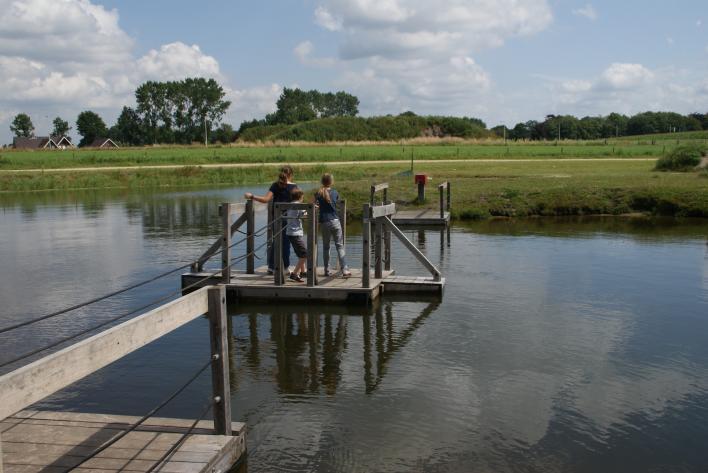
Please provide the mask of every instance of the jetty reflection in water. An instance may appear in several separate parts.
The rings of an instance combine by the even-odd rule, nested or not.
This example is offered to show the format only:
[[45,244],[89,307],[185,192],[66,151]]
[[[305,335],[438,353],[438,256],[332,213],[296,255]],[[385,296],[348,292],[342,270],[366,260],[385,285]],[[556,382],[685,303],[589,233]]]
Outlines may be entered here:
[[[267,315],[260,315],[255,304],[248,306],[241,304],[231,307],[232,321],[232,389],[237,390],[241,376],[261,377],[272,375],[278,393],[294,398],[298,395],[322,394],[335,395],[343,376],[344,352],[349,346],[350,333],[353,325],[358,325],[356,345],[361,343],[359,373],[363,380],[366,394],[374,392],[385,375],[388,362],[406,345],[413,335],[440,305],[439,298],[416,298],[416,302],[406,302],[388,297],[369,308],[356,307],[350,312],[341,307],[329,310],[314,306],[293,305],[274,309]],[[407,317],[394,319],[394,312],[400,314],[396,304],[409,306]]]

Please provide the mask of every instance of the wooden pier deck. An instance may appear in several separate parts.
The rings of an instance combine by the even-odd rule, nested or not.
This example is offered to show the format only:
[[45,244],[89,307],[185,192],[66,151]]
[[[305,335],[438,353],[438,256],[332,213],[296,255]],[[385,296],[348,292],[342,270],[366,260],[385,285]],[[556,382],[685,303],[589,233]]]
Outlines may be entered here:
[[[73,468],[99,447],[138,421],[138,417],[119,415],[94,414],[25,410],[0,422],[0,432],[2,436],[2,461],[4,473],[63,472]],[[194,421],[183,419],[151,418],[120,440],[78,467],[75,471],[100,471],[105,473],[122,471],[133,472],[148,471],[187,431]],[[180,473],[227,472],[245,452],[245,428],[243,423],[232,423],[232,436],[214,435],[213,421],[200,421],[182,444],[158,470],[165,473]]]
[[418,210],[412,210],[398,211],[392,218],[393,223],[398,226],[444,226],[449,224],[450,218],[450,212],[445,211],[442,216],[438,210],[426,209],[422,209]]
[[[230,284],[225,284],[228,296],[234,299],[303,300],[323,302],[352,302],[367,303],[375,299],[385,292],[420,292],[441,294],[446,280],[436,281],[431,277],[412,277],[396,276],[394,271],[382,271],[382,278],[375,278],[372,270],[369,287],[362,287],[362,269],[351,269],[352,277],[344,278],[334,275],[325,277],[323,267],[318,268],[317,273],[318,285],[310,287],[303,283],[287,280],[283,286],[275,286],[273,275],[269,275],[265,266],[256,269],[254,274],[248,274],[244,271],[232,271]],[[182,275],[182,288],[198,283],[206,286],[220,283],[221,277],[207,272],[202,273],[187,273]]]

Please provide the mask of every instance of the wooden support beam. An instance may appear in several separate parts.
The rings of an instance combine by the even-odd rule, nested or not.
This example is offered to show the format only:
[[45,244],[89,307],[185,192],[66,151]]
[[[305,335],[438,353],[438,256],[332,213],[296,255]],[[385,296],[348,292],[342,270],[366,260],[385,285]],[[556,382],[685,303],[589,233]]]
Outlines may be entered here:
[[441,184],[441,186],[439,186],[439,207],[440,219],[444,219],[445,206],[444,197],[444,188]]
[[[211,245],[209,249],[200,256],[192,265],[192,272],[201,272],[203,269],[204,263],[222,247],[222,238],[220,237]],[[244,212],[231,226],[231,236],[246,222],[247,218],[246,214]],[[222,215],[220,210],[218,215]],[[238,204],[230,204],[234,206]]]
[[392,232],[423,265],[433,276],[435,282],[441,281],[442,277],[440,272],[401,231],[398,227],[395,226],[389,217],[384,217],[383,220]]
[[317,251],[317,206],[313,203],[308,205],[308,217],[307,254],[307,286],[310,287],[317,285],[316,265]]
[[228,345],[229,331],[227,321],[226,293],[225,286],[208,287],[208,308],[212,361],[211,365],[212,377],[214,429],[216,435],[232,435],[231,422],[231,402],[229,372],[229,365],[230,361]]
[[246,227],[247,239],[246,243],[247,265],[246,270],[247,274],[255,274],[255,238],[254,234],[255,230],[255,210],[253,200],[249,199],[246,203],[245,211],[246,221]]
[[373,219],[377,218],[392,215],[396,213],[396,206],[395,202],[390,204],[376,206],[371,208],[371,215]]
[[447,182],[447,200],[446,207],[448,212],[450,212],[451,208],[451,187],[449,182]]
[[[272,242],[274,231],[275,231],[273,222],[274,216],[274,204],[271,200],[267,205],[267,235],[266,233],[267,240],[266,242],[267,258],[274,259],[273,251],[274,253],[273,240]],[[269,268],[274,270],[274,265],[274,261],[269,261],[268,264],[272,264],[273,268]]]
[[385,190],[389,188],[389,184],[387,183],[379,183],[381,184],[376,184],[371,186],[371,189],[373,193]]
[[198,290],[86,339],[4,375],[0,377],[0,419],[4,419],[34,403],[75,382],[191,321],[208,312],[207,287]]
[[222,232],[222,271],[221,275],[223,284],[230,284],[231,276],[231,211],[230,213],[231,203],[222,203],[221,206]]
[[2,434],[0,432],[0,473],[3,473],[3,461],[2,444],[2,437],[1,439]]
[[382,262],[383,253],[382,249],[383,237],[383,225],[380,218],[376,218],[374,225],[375,229],[374,233],[375,237],[374,243],[375,251],[375,279],[382,279],[383,275],[383,267]]
[[371,221],[370,208],[369,204],[364,204],[363,209],[363,222],[362,237],[363,241],[362,264],[362,288],[370,288],[370,247],[371,225]]

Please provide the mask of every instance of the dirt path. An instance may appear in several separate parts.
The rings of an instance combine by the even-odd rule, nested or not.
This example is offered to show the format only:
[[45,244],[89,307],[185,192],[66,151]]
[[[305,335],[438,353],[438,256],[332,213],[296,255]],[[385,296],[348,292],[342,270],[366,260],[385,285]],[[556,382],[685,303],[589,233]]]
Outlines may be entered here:
[[[251,168],[265,166],[273,167],[281,165],[285,162],[264,163],[236,163],[214,164],[192,164],[121,166],[108,166],[92,167],[16,169],[12,170],[0,170],[0,173],[10,174],[15,173],[82,172],[111,171],[157,169],[178,169],[191,166],[203,168]],[[415,160],[415,164],[456,163],[523,163],[546,162],[620,162],[635,161],[640,162],[656,161],[657,158],[526,158],[519,159],[425,159]],[[365,160],[361,161],[339,161],[291,162],[287,164],[298,167],[307,166],[343,166],[379,164],[410,164],[408,160]]]

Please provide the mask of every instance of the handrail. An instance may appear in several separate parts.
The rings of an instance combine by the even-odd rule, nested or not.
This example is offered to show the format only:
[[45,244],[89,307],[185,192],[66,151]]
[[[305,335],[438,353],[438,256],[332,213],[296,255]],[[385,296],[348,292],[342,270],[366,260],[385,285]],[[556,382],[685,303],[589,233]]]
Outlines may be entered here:
[[[237,212],[239,211],[238,207],[243,206],[243,213],[231,225],[231,235],[237,232],[245,223],[248,227],[254,219],[254,208],[252,200],[248,200],[245,204],[241,203],[237,204],[229,204],[234,208],[230,208],[229,212]],[[192,263],[191,268],[192,272],[200,272],[203,270],[204,264],[222,248],[223,236],[214,241],[214,242],[197,260]],[[224,216],[222,209],[224,204],[221,204],[219,208],[219,214],[223,220]]]

